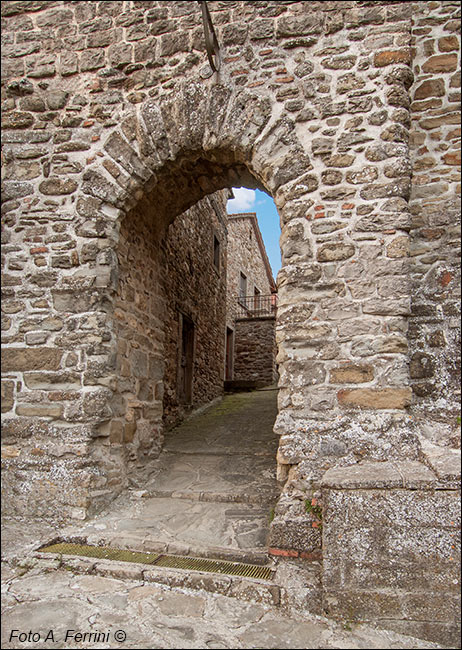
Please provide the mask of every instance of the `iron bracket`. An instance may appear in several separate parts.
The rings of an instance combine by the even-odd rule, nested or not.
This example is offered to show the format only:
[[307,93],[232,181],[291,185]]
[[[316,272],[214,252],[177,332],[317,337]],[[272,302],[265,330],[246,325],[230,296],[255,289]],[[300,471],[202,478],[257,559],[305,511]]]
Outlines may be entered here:
[[207,4],[206,0],[198,0],[198,4],[201,4],[202,17],[207,55],[210,66],[213,72],[218,72],[221,64],[220,49],[217,37],[213,25],[210,13]]

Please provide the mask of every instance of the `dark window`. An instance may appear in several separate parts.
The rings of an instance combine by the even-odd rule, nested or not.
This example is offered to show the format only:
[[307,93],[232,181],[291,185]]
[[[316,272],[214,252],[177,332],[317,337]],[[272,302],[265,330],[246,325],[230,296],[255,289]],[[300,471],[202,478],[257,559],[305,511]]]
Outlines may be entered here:
[[241,271],[240,275],[240,279],[239,294],[240,298],[244,299],[246,297],[247,293],[247,278]]
[[214,242],[213,257],[214,265],[218,271],[219,269],[220,271],[220,243],[217,237],[214,234]]

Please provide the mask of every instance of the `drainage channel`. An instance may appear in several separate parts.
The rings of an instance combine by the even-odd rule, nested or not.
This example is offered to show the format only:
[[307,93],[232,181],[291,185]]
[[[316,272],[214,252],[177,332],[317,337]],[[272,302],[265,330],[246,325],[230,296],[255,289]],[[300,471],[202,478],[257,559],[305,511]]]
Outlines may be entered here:
[[132,551],[110,547],[61,542],[40,548],[40,552],[58,554],[79,556],[125,562],[139,563],[159,567],[196,571],[209,572],[266,580],[272,580],[275,572],[269,568],[251,564],[185,556],[171,555]]

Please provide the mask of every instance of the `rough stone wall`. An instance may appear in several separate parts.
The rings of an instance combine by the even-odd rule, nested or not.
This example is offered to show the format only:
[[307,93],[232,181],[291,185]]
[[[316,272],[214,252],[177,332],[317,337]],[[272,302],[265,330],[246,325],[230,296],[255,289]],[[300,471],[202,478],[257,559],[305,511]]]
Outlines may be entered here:
[[[118,279],[114,317],[117,348],[110,422],[101,426],[101,433],[109,429],[109,438],[102,438],[111,448],[107,490],[120,489],[127,481],[131,465],[157,455],[162,445],[164,425],[174,424],[184,416],[185,410],[178,398],[179,311],[190,316],[195,326],[195,346],[192,408],[212,400],[222,394],[225,320],[226,254],[225,197],[222,192],[206,198],[178,217],[165,231],[152,227],[156,222],[155,204],[144,206],[144,210],[134,210],[122,221],[118,244]],[[213,264],[213,234],[218,236],[222,244],[221,271],[216,273]]]
[[228,227],[229,239],[228,248],[227,299],[227,321],[229,326],[234,328],[234,321],[239,316],[238,299],[240,292],[240,272],[247,276],[247,295],[252,296],[256,286],[263,295],[270,295],[272,287],[258,241],[260,234],[255,213],[241,213],[243,214],[228,215]]
[[128,462],[141,460],[144,456],[158,452],[162,439],[161,421],[162,415],[162,385],[163,369],[164,315],[165,311],[160,289],[160,282],[162,270],[158,237],[153,229],[148,215],[139,210],[132,210],[122,222],[116,251],[118,262],[118,275],[114,303],[114,333],[117,344],[115,356],[115,371],[112,380],[111,416],[104,428],[109,427],[109,438],[101,438],[102,444],[110,444],[111,465],[116,457],[119,461],[112,471],[114,484],[122,487],[127,484]]
[[411,92],[411,157],[413,172],[410,204],[412,223],[410,250],[412,286],[412,314],[409,327],[411,383],[414,395],[413,411],[419,422],[419,428],[429,443],[452,447],[460,445],[459,421],[460,409],[460,161],[460,5],[454,2],[423,3],[421,13],[415,17],[412,30],[414,53],[413,64],[414,82]]
[[257,381],[262,385],[270,384],[277,380],[276,365],[275,318],[259,318],[241,319],[244,314],[239,302],[241,272],[247,277],[247,296],[253,296],[256,287],[267,301],[275,287],[255,213],[228,214],[228,262],[227,285],[227,326],[234,330],[234,342],[233,381]]
[[[5,294],[16,306],[6,305],[6,345],[30,349],[19,331],[34,309],[21,301],[22,293],[50,302],[52,291],[84,292],[83,298],[72,305],[85,321],[87,311],[96,319],[91,335],[110,338],[96,356],[112,355],[116,344],[105,309],[111,310],[115,261],[111,253],[118,235],[113,223],[155,189],[159,220],[168,222],[208,192],[240,182],[263,186],[273,195],[281,215],[284,265],[279,277],[279,361],[282,369],[278,431],[281,435],[280,467],[297,465],[315,449],[331,449],[321,463],[352,463],[365,456],[381,457],[385,437],[397,454],[419,453],[406,412],[411,400],[408,364],[407,320],[411,295],[406,239],[410,224],[408,205],[410,174],[408,142],[412,20],[430,11],[445,10],[452,4],[388,3],[369,5],[359,2],[306,4],[302,3],[210,3],[223,51],[223,69],[218,79],[210,76],[205,63],[200,17],[193,3],[145,4],[93,2],[75,4],[6,2],[2,6],[4,25],[4,183]],[[96,346],[87,344],[90,333],[87,329],[80,342],[74,332],[83,373]],[[108,414],[102,409],[81,416],[91,430]],[[5,395],[16,394],[22,374],[5,383]],[[96,258],[87,257],[88,246],[99,249]],[[54,415],[34,416],[47,425]],[[97,395],[110,401],[107,385]],[[34,242],[24,241],[29,224]]]
[[254,381],[261,385],[271,385],[277,380],[275,338],[275,317],[257,318],[238,319],[235,324],[234,380],[239,381]]
[[[164,241],[162,276],[167,314],[165,324],[164,421],[171,426],[184,414],[184,407],[179,402],[177,380],[180,349],[179,312],[186,314],[194,323],[195,333],[192,402],[189,408],[196,408],[222,395],[224,372],[224,348],[226,317],[226,278],[227,256],[226,207],[227,193],[219,192],[211,197],[207,197],[179,217],[170,225]],[[214,235],[220,241],[220,259],[219,270],[214,266]]]
[[[72,334],[72,352],[78,355],[82,374],[97,364],[101,370],[90,390],[80,383],[78,400],[63,402],[63,426],[73,441],[78,439],[74,427],[78,416],[91,457],[96,492],[105,490],[100,429],[111,413],[110,379],[117,342],[112,322],[117,276],[116,250],[120,220],[143,201],[156,201],[158,227],[165,226],[207,193],[238,184],[263,187],[273,195],[281,216],[283,268],[280,274],[278,331],[281,378],[277,432],[281,434],[280,473],[310,457],[315,475],[332,463],[354,463],[365,456],[382,457],[390,453],[416,455],[419,449],[406,413],[410,400],[406,331],[409,306],[408,259],[393,257],[409,226],[408,197],[410,182],[406,99],[411,78],[411,18],[420,7],[411,3],[368,5],[360,3],[210,3],[223,51],[223,71],[212,77],[205,61],[200,15],[194,3],[151,4],[92,2],[74,4],[3,2],[4,82],[4,182],[5,294],[11,303],[31,295],[52,305],[52,294],[60,291],[69,298],[56,304],[63,317],[83,329]],[[30,349],[19,330],[33,309],[21,302],[15,315],[5,317],[5,344]],[[54,415],[32,416],[22,427],[48,426]],[[16,364],[13,381],[22,382],[23,366]],[[35,242],[28,242],[24,228],[30,224]],[[87,257],[88,246],[99,249],[95,260]],[[25,445],[19,455],[30,457]]]

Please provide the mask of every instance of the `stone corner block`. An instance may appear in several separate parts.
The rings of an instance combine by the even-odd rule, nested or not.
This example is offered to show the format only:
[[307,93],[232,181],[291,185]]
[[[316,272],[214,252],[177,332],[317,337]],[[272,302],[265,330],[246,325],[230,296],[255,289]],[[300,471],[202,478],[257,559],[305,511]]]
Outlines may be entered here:
[[423,452],[426,460],[437,476],[440,481],[449,482],[449,483],[456,482],[460,487],[461,475],[461,454],[460,450],[441,448],[428,450],[424,449]]
[[397,469],[392,463],[386,462],[378,462],[376,463],[363,463],[346,467],[340,467],[329,469],[323,476],[321,480],[321,484],[322,488],[339,489],[381,488],[387,488],[402,487],[402,478]]

